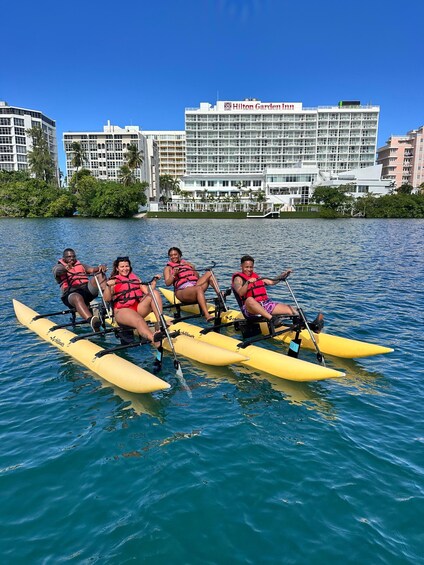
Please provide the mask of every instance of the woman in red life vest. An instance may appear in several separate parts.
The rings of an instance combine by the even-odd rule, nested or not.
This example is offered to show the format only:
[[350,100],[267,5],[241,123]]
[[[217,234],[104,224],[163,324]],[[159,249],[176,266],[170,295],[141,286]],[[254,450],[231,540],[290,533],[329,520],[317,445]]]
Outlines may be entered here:
[[[260,315],[269,320],[280,315],[293,316],[299,316],[298,310],[289,305],[272,301],[267,295],[266,286],[278,284],[277,281],[266,278],[261,278],[254,270],[254,258],[248,255],[241,257],[241,270],[233,275],[232,280],[232,287],[240,304],[243,315],[248,318]],[[309,324],[312,330],[319,333],[324,325],[324,319],[321,312],[314,321]],[[281,275],[289,275],[293,270],[289,269]]]
[[210,270],[200,277],[193,264],[182,258],[182,253],[180,249],[176,247],[171,247],[168,251],[169,260],[164,270],[164,281],[167,286],[174,285],[175,297],[183,303],[192,303],[197,302],[204,316],[207,321],[212,321],[214,318],[213,314],[209,313],[206,301],[205,294],[206,289],[211,285],[218,294],[220,290],[215,287]]
[[98,287],[93,278],[90,279],[88,275],[95,275],[103,290],[106,284],[106,278],[104,273],[108,270],[106,265],[101,265],[94,267],[79,262],[73,249],[68,248],[63,251],[63,256],[53,268],[53,274],[61,289],[61,299],[67,307],[74,308],[83,319],[90,321],[91,326],[94,331],[99,331],[101,323],[97,316],[92,316],[88,306],[93,299],[98,296]]
[[[113,269],[104,292],[104,300],[112,302],[113,306],[115,319],[118,324],[124,326],[128,326],[137,330],[139,334],[158,347],[159,341],[155,342],[153,333],[148,326],[144,319],[149,313],[153,312],[159,321],[159,312],[156,311],[155,305],[146,285],[141,284],[141,280],[133,273],[131,262],[128,257],[118,257],[113,264]],[[162,302],[161,297],[157,290],[153,290],[158,304],[160,308],[160,313],[162,312]],[[162,276],[157,275],[151,285],[153,289],[155,289],[156,283]]]

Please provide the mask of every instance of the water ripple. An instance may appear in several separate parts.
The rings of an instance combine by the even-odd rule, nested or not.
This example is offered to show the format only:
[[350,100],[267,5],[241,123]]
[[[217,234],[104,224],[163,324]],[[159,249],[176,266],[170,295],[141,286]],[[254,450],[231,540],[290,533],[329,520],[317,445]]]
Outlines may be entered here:
[[[6,563],[180,563],[195,564],[319,563],[336,562],[385,564],[422,562],[422,515],[424,488],[422,405],[424,397],[421,320],[423,307],[424,222],[418,220],[286,221],[177,220],[106,221],[77,218],[68,220],[0,220],[3,265],[15,265],[13,273],[0,272],[0,338],[2,391],[0,417],[0,478],[3,496],[0,514],[2,558]],[[167,248],[176,245],[201,268],[217,260],[216,273],[223,287],[228,284],[242,254],[254,254],[259,272],[270,276],[292,266],[291,287],[309,315],[324,311],[327,332],[385,344],[396,349],[391,355],[359,360],[327,359],[328,364],[346,372],[346,378],[315,383],[293,383],[241,367],[219,368],[181,361],[193,398],[179,388],[169,356],[163,373],[173,388],[153,395],[134,395],[107,384],[17,323],[10,301],[13,296],[40,311],[55,310],[60,304],[51,272],[52,265],[69,244],[76,248],[80,257],[95,264],[130,252],[138,274],[146,277],[164,269]],[[276,299],[291,301],[285,284],[271,288]],[[127,357],[149,367],[150,356],[131,352]],[[313,352],[302,352],[303,359],[316,362]]]

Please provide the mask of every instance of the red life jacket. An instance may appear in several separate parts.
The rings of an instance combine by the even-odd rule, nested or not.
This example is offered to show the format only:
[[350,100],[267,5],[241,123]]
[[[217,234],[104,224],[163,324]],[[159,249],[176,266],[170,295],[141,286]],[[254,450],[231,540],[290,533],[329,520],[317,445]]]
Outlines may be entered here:
[[182,285],[187,282],[191,281],[196,282],[198,281],[198,277],[195,272],[195,270],[184,260],[182,260],[178,263],[169,262],[166,264],[172,268],[180,267],[179,268],[174,278],[174,286],[175,292]]
[[118,274],[112,278],[117,282],[114,287],[113,304],[113,308],[118,309],[127,308],[135,305],[139,303],[144,295],[143,291],[140,287],[141,281],[134,273],[130,273],[127,278]]
[[[77,260],[72,268],[66,271],[58,276],[58,282],[62,290],[62,293],[65,293],[75,287],[79,287],[80,286],[88,283],[89,279],[87,275],[86,271],[83,265]],[[64,266],[64,267],[68,267],[68,265],[62,258],[58,262]]]
[[[240,296],[235,292],[236,296],[239,296],[243,304],[247,298],[252,297],[258,302],[262,302],[268,299],[268,297],[265,286],[263,280],[257,280],[257,281],[248,283],[248,289],[246,293],[242,296]],[[253,271],[250,277],[241,272],[238,272],[232,275],[232,285],[235,277],[239,277],[246,281],[251,278],[259,279],[259,275]]]

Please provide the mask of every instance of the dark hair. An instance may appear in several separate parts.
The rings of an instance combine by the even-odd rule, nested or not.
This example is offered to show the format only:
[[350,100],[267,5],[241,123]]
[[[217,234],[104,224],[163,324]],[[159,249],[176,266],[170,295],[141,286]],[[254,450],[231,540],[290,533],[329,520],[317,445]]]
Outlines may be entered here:
[[70,248],[66,248],[63,252],[63,257],[65,257],[65,254],[71,252],[76,256],[74,249]]
[[171,247],[168,251],[168,257],[171,251],[175,251],[180,255],[178,256],[182,257],[182,251],[177,247]]
[[242,256],[240,261],[242,265],[244,262],[251,261],[253,263],[255,262],[253,257],[249,255],[246,255]]
[[115,261],[114,259],[112,270],[110,277],[111,278],[115,277],[118,273],[118,266],[120,262],[126,262],[129,264],[130,268],[130,274],[132,271],[132,267],[131,262],[128,256],[118,256]]

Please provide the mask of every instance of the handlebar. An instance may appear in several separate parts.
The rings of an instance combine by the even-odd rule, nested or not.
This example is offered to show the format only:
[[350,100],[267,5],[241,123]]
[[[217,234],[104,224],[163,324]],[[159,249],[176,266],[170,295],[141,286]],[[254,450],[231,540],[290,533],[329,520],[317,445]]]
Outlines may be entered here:
[[160,278],[160,277],[156,275],[154,276],[148,281],[141,281],[141,284],[144,285],[150,285],[153,281],[161,279]]

